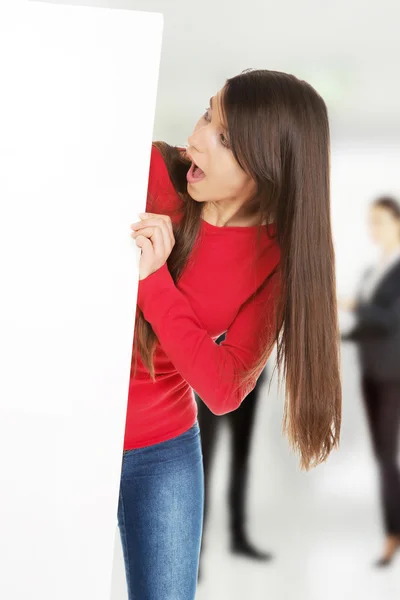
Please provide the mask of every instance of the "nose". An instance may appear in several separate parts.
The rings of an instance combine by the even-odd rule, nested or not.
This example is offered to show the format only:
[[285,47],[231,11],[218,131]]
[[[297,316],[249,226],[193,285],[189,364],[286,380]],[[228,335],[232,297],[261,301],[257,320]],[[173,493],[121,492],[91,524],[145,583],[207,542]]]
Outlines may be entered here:
[[196,146],[195,143],[195,137],[193,133],[192,135],[188,137],[188,143],[186,147],[188,151],[191,147],[192,148],[197,151],[198,151]]
[[205,146],[205,127],[197,124],[193,132],[188,138],[188,147],[192,147],[196,151],[200,153],[202,152]]

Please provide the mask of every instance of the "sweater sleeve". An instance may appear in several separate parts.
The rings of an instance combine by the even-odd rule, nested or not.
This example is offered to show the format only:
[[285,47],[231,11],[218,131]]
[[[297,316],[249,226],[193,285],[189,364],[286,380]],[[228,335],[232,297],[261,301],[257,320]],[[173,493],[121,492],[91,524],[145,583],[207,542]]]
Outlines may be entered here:
[[[138,297],[138,305],[142,311],[146,320],[150,323],[163,349],[177,370],[214,414],[221,415],[235,410],[253,389],[265,365],[247,385],[238,386],[236,376],[247,373],[264,350],[260,345],[260,340],[267,337],[272,343],[275,336],[275,323],[274,312],[275,300],[279,287],[277,272],[270,276],[259,289],[256,294],[241,307],[226,334],[226,339],[218,346],[204,328],[186,298],[176,286],[165,263],[159,270],[139,282]],[[265,330],[260,332],[262,316]],[[268,315],[266,323],[264,314]]]

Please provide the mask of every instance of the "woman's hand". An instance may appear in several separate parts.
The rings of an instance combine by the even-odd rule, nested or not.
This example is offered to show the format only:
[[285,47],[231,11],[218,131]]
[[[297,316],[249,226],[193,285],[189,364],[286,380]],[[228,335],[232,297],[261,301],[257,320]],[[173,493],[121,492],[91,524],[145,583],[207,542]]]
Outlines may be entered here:
[[349,299],[339,298],[338,301],[338,307],[343,310],[347,312],[351,312],[355,310],[356,306],[356,301],[353,299]]
[[139,280],[144,279],[156,271],[164,265],[172,250],[175,244],[175,240],[170,216],[148,213],[143,213],[138,216],[143,220],[130,226],[133,231],[131,235],[135,240],[136,244],[141,250],[141,254],[139,268]]

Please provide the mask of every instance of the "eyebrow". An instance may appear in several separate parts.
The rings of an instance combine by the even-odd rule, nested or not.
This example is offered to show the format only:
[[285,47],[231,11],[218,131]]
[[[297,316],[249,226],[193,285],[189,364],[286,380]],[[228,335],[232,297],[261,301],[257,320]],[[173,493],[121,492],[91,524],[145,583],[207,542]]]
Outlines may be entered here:
[[[224,122],[222,125],[222,127],[224,131],[227,135],[228,139],[229,137],[229,131],[227,126]],[[213,98],[215,97],[211,97],[210,100],[210,108],[213,109]]]

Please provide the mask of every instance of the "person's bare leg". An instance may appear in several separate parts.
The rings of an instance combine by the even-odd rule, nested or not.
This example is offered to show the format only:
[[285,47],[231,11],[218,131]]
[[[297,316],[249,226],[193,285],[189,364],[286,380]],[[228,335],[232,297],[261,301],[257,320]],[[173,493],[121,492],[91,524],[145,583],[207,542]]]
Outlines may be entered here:
[[390,560],[398,548],[400,544],[400,536],[391,535],[386,537],[384,550],[383,557]]
[[385,540],[385,544],[383,553],[381,558],[376,562],[376,566],[381,567],[388,566],[391,564],[393,557],[396,552],[400,547],[400,535],[388,535]]

